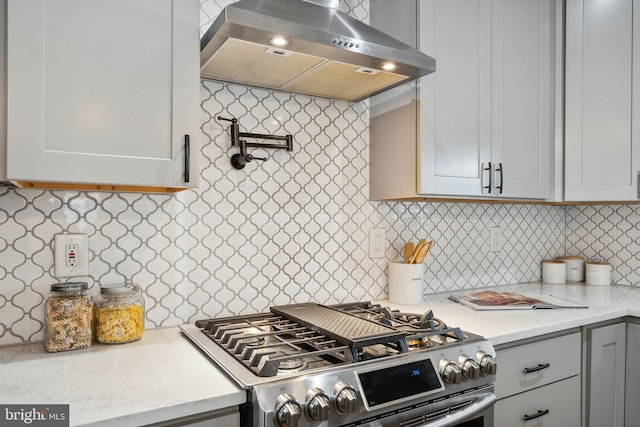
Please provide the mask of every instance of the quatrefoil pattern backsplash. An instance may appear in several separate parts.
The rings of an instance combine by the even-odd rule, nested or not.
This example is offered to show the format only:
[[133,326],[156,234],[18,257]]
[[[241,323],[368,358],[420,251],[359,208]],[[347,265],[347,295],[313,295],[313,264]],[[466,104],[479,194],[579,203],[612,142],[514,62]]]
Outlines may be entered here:
[[[58,280],[53,275],[52,241],[55,233],[74,232],[89,234],[90,257],[88,281],[94,294],[99,284],[120,283],[130,280],[141,286],[146,303],[147,328],[176,325],[201,318],[263,311],[272,305],[314,301],[326,304],[383,298],[387,295],[387,265],[398,256],[406,241],[427,237],[436,242],[426,261],[425,294],[539,280],[541,260],[569,252],[610,260],[614,266],[614,280],[627,284],[638,283],[640,241],[636,237],[640,208],[625,206],[575,207],[501,204],[372,202],[368,200],[368,103],[349,103],[206,81],[201,84],[200,188],[169,195],[21,190],[0,187],[0,345],[43,340],[44,304],[50,285]],[[244,131],[294,135],[294,152],[257,150],[256,155],[267,155],[267,162],[253,162],[241,171],[230,166],[231,149],[227,123],[215,120],[218,115],[238,117]],[[374,227],[386,229],[386,257],[370,259],[368,233]],[[201,6],[204,29],[228,2],[204,1]],[[488,253],[489,227],[502,226],[504,239],[502,252]],[[367,1],[340,2],[344,11],[366,21]]]

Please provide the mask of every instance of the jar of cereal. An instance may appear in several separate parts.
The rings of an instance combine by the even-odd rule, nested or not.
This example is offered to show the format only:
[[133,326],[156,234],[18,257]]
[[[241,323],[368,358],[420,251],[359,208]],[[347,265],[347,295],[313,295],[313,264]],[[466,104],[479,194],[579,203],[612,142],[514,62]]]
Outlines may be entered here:
[[144,301],[139,287],[129,283],[125,285],[103,285],[99,295],[94,298],[95,310],[95,338],[102,343],[124,343],[140,339],[144,330]]
[[88,285],[84,282],[71,282],[67,283],[58,283],[51,285],[50,294],[45,305],[45,347],[48,352],[56,352],[90,347],[92,336],[93,303],[88,294]]

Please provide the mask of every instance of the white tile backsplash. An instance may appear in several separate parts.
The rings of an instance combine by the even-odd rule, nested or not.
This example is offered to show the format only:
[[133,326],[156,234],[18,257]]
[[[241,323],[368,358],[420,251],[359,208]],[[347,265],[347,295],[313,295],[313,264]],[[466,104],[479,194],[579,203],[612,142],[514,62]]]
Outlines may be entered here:
[[[0,345],[43,339],[43,307],[53,276],[52,239],[57,232],[89,233],[90,256],[88,281],[94,293],[98,284],[132,280],[142,287],[146,303],[147,327],[174,325],[206,317],[263,311],[272,305],[311,301],[330,303],[381,298],[387,296],[387,263],[398,256],[407,240],[428,237],[437,241],[427,260],[426,293],[540,279],[540,260],[564,253],[564,208],[555,206],[433,203],[368,202],[368,113],[366,103],[346,103],[205,81],[202,85],[201,187],[172,195],[66,192],[0,189]],[[241,171],[230,166],[231,147],[226,124],[213,119],[219,115],[237,116],[244,131],[294,135],[294,151],[265,152],[270,160],[251,163]],[[373,227],[385,227],[387,242],[386,258],[372,259],[368,256],[369,230]],[[498,225],[504,229],[504,250],[499,253],[486,253],[489,227]]]
[[[59,232],[76,232],[89,234],[90,257],[88,281],[94,293],[98,284],[132,280],[142,287],[146,303],[147,327],[170,326],[205,317],[264,311],[271,305],[313,301],[328,303],[381,298],[387,296],[387,264],[399,255],[406,241],[427,237],[437,242],[426,260],[425,293],[539,280],[541,260],[572,251],[616,261],[614,277],[635,285],[640,268],[637,207],[572,207],[504,204],[370,202],[368,198],[368,104],[342,102],[212,82],[201,83],[201,187],[171,195],[47,191],[0,188],[0,345],[43,340],[44,303],[53,277],[52,237]],[[255,150],[269,158],[266,162],[252,162],[242,171],[230,166],[231,147],[226,122],[217,123],[217,115],[238,117],[243,131],[294,135],[294,152]],[[373,226],[386,229],[387,246],[385,258],[372,259],[368,257],[369,231]],[[501,226],[505,238],[502,252],[488,253],[489,227]],[[202,1],[203,19],[212,19],[228,1]],[[366,21],[366,1],[340,2],[354,15]]]

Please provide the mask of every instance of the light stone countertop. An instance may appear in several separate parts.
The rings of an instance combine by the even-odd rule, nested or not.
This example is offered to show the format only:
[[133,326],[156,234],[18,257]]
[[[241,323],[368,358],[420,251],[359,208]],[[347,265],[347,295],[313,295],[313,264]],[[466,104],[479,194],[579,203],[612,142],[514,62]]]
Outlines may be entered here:
[[[422,313],[428,309],[433,311],[434,317],[440,318],[450,326],[459,327],[465,331],[477,334],[489,339],[493,345],[497,346],[564,330],[627,316],[640,317],[640,288],[625,286],[595,286],[582,283],[555,285],[536,282],[524,284],[510,285],[428,295],[422,304],[409,306],[392,304],[387,300],[374,301],[382,305],[388,305],[401,311]],[[501,310],[477,311],[448,299],[449,294],[469,294],[485,290],[508,291],[517,292],[526,296],[541,299],[548,295],[588,306],[589,308],[517,310]]]
[[43,343],[0,347],[0,404],[70,404],[70,426],[87,425],[105,427],[133,427],[236,406],[246,401],[246,392],[241,389],[203,355],[175,328],[159,328],[145,331],[141,340],[126,344],[112,345],[94,344],[91,348],[57,353],[46,353]]
[[[105,427],[137,426],[235,406],[245,402],[246,394],[174,328],[146,330],[142,339],[137,342],[113,346],[96,344],[89,349],[48,354],[42,343],[0,347],[0,404],[70,404],[71,426],[87,425]],[[640,317],[640,289],[624,286],[548,285],[540,282],[461,291],[456,293],[472,293],[488,289],[511,291],[543,299],[548,295],[588,305],[589,309],[556,309],[489,311],[475,311],[447,299],[449,293],[429,295],[421,305],[401,306],[382,300],[375,302],[408,312],[423,312],[430,309],[448,324],[490,339],[494,347],[563,330],[628,316]]]

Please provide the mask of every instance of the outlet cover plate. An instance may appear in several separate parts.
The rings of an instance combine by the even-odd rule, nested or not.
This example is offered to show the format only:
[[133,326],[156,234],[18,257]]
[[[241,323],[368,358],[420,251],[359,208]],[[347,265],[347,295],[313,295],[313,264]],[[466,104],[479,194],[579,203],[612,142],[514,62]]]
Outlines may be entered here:
[[503,239],[501,227],[493,227],[489,229],[490,233],[490,252],[500,252],[502,249],[502,239]]
[[381,258],[385,257],[386,247],[386,242],[385,229],[381,228],[371,228],[369,236],[369,256],[372,258]]
[[[67,277],[88,276],[88,234],[76,234],[64,233],[54,235],[54,277]],[[67,250],[70,246],[78,249],[74,252],[74,258],[73,262],[69,262]]]

